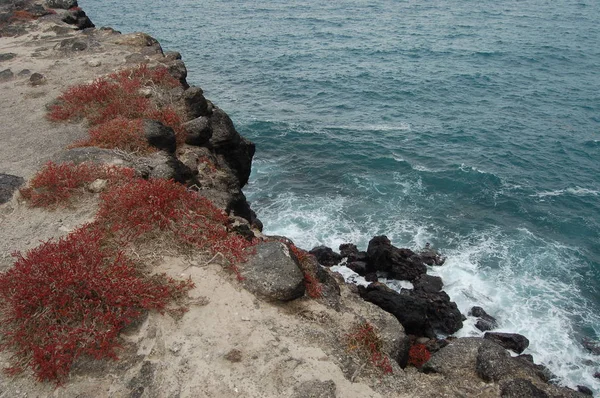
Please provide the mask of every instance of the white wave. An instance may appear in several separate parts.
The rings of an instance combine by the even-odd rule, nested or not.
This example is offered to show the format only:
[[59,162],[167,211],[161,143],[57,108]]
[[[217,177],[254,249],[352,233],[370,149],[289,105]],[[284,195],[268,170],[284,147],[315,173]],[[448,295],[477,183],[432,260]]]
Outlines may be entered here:
[[529,195],[533,197],[537,197],[541,198],[548,197],[560,196],[565,194],[569,194],[577,196],[596,196],[600,195],[600,191],[592,189],[584,188],[577,186],[576,187],[549,191],[539,192],[531,195]]
[[[555,272],[556,276],[548,275],[548,268],[562,268],[565,264],[566,247],[541,241],[527,230],[518,240],[510,240],[498,233],[478,236],[475,242],[466,243],[449,254],[445,266],[432,268],[432,274],[442,276],[445,285],[444,289],[457,304],[462,313],[466,314],[472,306],[479,305],[499,320],[500,331],[524,334],[531,342],[526,352],[532,354],[536,362],[543,363],[567,385],[574,388],[578,384],[584,384],[596,390],[600,390],[600,381],[592,377],[596,370],[586,361],[594,358],[580,346],[573,324],[573,319],[579,317],[596,326],[600,325],[600,318],[593,308],[593,304],[584,302],[576,284],[577,276],[566,277],[568,269]],[[483,335],[474,327],[475,321],[470,316],[457,335],[461,337]],[[497,266],[482,266],[491,259],[495,259]],[[531,252],[522,251],[522,247],[530,247]]]
[[343,277],[346,282],[354,284],[361,286],[368,286],[371,282],[366,281],[364,278],[344,265],[331,266],[331,271],[340,273]]
[[355,130],[380,131],[378,132],[399,131],[411,131],[411,125],[405,122],[401,122],[396,124],[363,124],[341,125],[328,125],[323,128],[332,129]]

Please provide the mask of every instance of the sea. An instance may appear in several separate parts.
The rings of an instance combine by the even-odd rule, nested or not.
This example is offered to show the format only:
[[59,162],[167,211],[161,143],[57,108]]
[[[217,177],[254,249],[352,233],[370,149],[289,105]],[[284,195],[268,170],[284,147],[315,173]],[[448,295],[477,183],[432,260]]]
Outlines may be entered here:
[[[288,236],[303,248],[352,242],[364,250],[372,236],[386,234],[396,246],[417,250],[429,243],[447,257],[446,264],[428,271],[443,278],[446,291],[464,313],[477,304],[499,320],[500,331],[522,333],[532,342],[526,351],[556,374],[560,383],[572,387],[583,384],[600,394],[600,380],[592,376],[600,370],[600,359],[583,348],[582,339],[600,340],[600,22],[600,0],[336,0],[212,0],[79,0],[96,26],[110,26],[123,32],[145,31],[160,41],[164,49],[181,51],[188,70],[188,81],[203,88],[207,97],[229,114],[240,132],[258,145],[250,181],[244,191],[269,234]],[[470,317],[458,336],[481,335]]]

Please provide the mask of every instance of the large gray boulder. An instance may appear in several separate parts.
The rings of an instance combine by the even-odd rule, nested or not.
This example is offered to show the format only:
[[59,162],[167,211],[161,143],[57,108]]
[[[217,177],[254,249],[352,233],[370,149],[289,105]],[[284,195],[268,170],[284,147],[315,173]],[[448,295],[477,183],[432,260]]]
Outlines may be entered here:
[[281,242],[275,241],[259,243],[255,248],[255,253],[251,256],[247,262],[240,265],[240,270],[245,288],[257,295],[270,300],[279,301],[289,301],[303,296],[305,292],[304,277],[295,260],[291,255],[287,246]]

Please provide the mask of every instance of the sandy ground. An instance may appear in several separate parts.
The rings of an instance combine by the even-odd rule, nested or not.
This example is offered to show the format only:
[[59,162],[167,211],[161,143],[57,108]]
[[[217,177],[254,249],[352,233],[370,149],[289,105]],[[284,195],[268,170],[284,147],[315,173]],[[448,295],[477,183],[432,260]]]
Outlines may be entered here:
[[[379,397],[413,397],[498,396],[493,388],[479,381],[451,387],[442,377],[419,374],[413,367],[402,370],[395,366],[393,376],[384,376],[354,352],[348,351],[345,334],[367,315],[392,316],[359,299],[343,285],[339,310],[307,298],[284,304],[273,304],[258,299],[242,288],[232,275],[217,264],[202,265],[207,259],[161,256],[159,252],[157,270],[178,277],[191,277],[197,287],[190,293],[190,310],[180,319],[153,313],[123,335],[124,348],[119,361],[78,361],[67,384],[58,388],[51,384],[36,383],[28,373],[12,378],[0,373],[0,398],[27,397]],[[85,133],[84,125],[51,123],[45,119],[45,106],[70,85],[92,80],[97,76],[125,66],[127,56],[140,50],[136,47],[119,45],[109,40],[98,40],[97,46],[80,52],[64,52],[59,49],[62,40],[83,36],[80,31],[57,35],[51,27],[67,25],[50,21],[32,23],[29,34],[15,38],[0,38],[0,53],[16,53],[17,57],[0,63],[0,71],[9,68],[16,74],[13,78],[0,84],[0,172],[30,178],[43,164]],[[50,211],[29,208],[16,198],[0,207],[0,271],[12,265],[11,252],[35,247],[40,241],[61,236],[93,218],[96,201],[91,195],[73,208]],[[17,76],[24,69],[43,74],[47,83],[36,87],[29,85],[29,76]],[[8,353],[0,353],[0,366],[7,366]]]

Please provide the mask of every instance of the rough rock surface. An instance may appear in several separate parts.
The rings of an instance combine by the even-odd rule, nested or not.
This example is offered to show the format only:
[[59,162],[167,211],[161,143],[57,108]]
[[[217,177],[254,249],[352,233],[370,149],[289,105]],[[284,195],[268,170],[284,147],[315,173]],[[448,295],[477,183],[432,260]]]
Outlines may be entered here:
[[451,302],[449,298],[445,292],[431,293],[421,290],[404,290],[399,293],[380,283],[373,283],[367,287],[359,287],[360,294],[365,300],[375,304],[394,315],[400,322],[409,334],[433,338],[438,333],[452,334],[462,327],[462,317],[455,303]]
[[309,253],[315,256],[319,264],[326,266],[333,266],[338,264],[342,260],[342,256],[338,253],[334,252],[331,248],[324,246],[318,246],[310,250]]
[[534,385],[531,381],[524,379],[517,378],[517,379],[506,380],[500,384],[501,388],[501,397],[506,398],[551,398],[548,394]]
[[255,253],[250,257],[249,261],[241,266],[241,274],[244,279],[243,284],[247,289],[256,294],[267,299],[281,301],[288,301],[296,299],[303,296],[305,291],[304,281],[304,277],[297,264],[290,254],[289,250],[285,244],[278,242],[267,242],[258,244],[255,248]]
[[488,331],[494,329],[498,327],[498,323],[496,319],[490,315],[482,308],[478,306],[473,306],[467,315],[473,316],[478,318],[477,323],[476,321],[475,327],[481,331]]
[[8,174],[0,173],[0,204],[8,202],[12,197],[14,192],[20,187],[24,184],[25,180],[21,177]]
[[143,129],[145,137],[150,145],[159,149],[172,153],[174,153],[176,149],[176,137],[173,129],[164,125],[159,121],[146,119],[143,123]]
[[369,266],[372,271],[380,271],[387,272],[390,278],[411,281],[415,279],[419,276],[426,273],[427,269],[420,256],[408,249],[401,249],[393,246],[388,238],[384,235],[375,237],[369,242],[367,252],[369,259]]
[[212,129],[209,118],[205,116],[200,116],[183,124],[186,134],[186,138],[185,142],[189,145],[200,146],[205,145],[209,141],[212,136]]
[[529,345],[529,340],[524,336],[519,334],[511,333],[491,332],[487,332],[484,334],[484,338],[495,342],[505,348],[513,351],[519,354],[523,352]]

